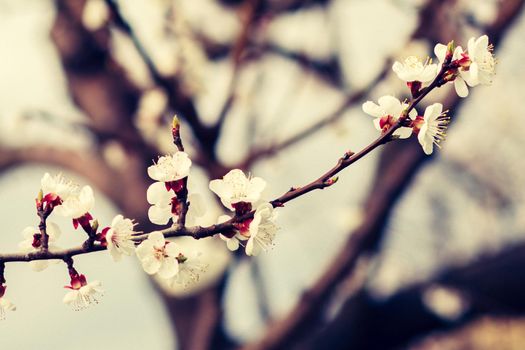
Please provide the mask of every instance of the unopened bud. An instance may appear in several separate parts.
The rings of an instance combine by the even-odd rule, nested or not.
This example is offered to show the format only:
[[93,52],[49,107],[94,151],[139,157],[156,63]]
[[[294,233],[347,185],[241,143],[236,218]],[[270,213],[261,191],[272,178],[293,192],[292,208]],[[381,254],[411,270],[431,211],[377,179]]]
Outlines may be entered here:
[[344,154],[343,157],[343,159],[346,159],[344,160],[348,159],[356,153],[349,150],[347,150]]
[[92,231],[96,233],[96,231],[97,231],[99,227],[99,223],[98,220],[94,220],[91,225],[92,229]]
[[43,191],[40,189],[39,193],[38,191],[37,201],[40,202],[42,201],[43,197]]
[[447,50],[445,58],[445,62],[446,60],[448,63],[452,60],[453,54],[455,50],[455,44],[453,40],[447,44]]
[[328,186],[330,186],[334,184],[338,181],[339,177],[337,176],[335,176],[325,181],[325,184]]
[[178,115],[174,115],[172,121],[172,128],[174,129],[179,128],[180,124],[180,121],[178,117],[176,116]]

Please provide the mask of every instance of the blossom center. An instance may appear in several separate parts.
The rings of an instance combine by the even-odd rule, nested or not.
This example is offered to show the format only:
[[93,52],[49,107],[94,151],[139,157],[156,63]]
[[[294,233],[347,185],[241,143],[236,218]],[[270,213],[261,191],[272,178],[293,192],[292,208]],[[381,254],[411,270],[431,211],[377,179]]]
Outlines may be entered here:
[[422,63],[417,57],[413,56],[410,56],[406,58],[404,62],[405,66],[411,70],[417,71],[421,71],[424,69],[424,65]]
[[[160,261],[168,257],[165,250],[165,246],[161,247],[163,248],[159,248],[155,247],[154,249],[154,253],[153,254],[155,258],[156,259]],[[167,242],[166,244],[168,244]]]
[[495,61],[493,56],[491,52],[489,51],[485,51],[487,52],[484,52],[482,57],[478,64],[481,71],[491,73],[495,70]]
[[395,124],[397,120],[391,115],[386,115],[382,117],[381,117],[379,121],[379,125],[382,131],[384,132],[386,131]]

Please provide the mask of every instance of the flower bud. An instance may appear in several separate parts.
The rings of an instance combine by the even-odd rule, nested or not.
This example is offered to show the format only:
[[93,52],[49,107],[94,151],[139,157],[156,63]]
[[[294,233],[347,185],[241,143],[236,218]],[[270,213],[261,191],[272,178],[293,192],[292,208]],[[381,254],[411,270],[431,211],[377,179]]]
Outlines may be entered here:
[[177,115],[174,115],[172,121],[172,129],[174,129],[179,128],[180,124],[180,120],[178,119]]
[[450,62],[453,56],[455,49],[455,44],[453,40],[447,44],[447,50],[445,58],[445,61]]
[[92,231],[92,232],[96,232],[97,231],[99,227],[99,223],[98,220],[94,220],[92,224],[91,223]]
[[40,202],[42,201],[43,197],[43,193],[42,189],[40,189],[37,196],[37,202],[41,203]]

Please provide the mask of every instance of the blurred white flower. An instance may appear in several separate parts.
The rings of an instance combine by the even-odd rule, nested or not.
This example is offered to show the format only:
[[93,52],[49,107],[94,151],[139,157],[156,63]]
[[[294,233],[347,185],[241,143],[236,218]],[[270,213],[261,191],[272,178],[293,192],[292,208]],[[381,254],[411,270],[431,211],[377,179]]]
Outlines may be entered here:
[[[14,311],[16,310],[16,306],[10,301],[6,298],[0,295],[0,320],[4,320],[6,316],[7,311]],[[2,287],[0,286],[0,288],[4,288]]]
[[118,215],[113,218],[110,228],[107,231],[105,236],[107,244],[107,248],[114,261],[120,261],[123,255],[131,256],[136,248],[132,239],[134,224],[131,219],[124,218],[122,215]]
[[88,307],[93,304],[99,304],[99,299],[103,296],[103,291],[100,281],[94,281],[88,284],[84,275],[78,275],[72,277],[71,281],[71,285],[64,287],[72,290],[64,296],[63,301],[65,304],[70,305],[77,311],[84,309]]
[[249,226],[249,231],[250,235],[246,247],[246,255],[258,255],[261,250],[267,251],[273,244],[274,239],[279,227],[275,224],[276,214],[273,207],[270,203],[264,203],[257,208],[252,221]]
[[155,124],[165,111],[168,105],[168,97],[166,93],[163,89],[159,88],[154,88],[146,91],[142,94],[139,101],[139,105],[137,115],[138,115],[139,123],[148,123]]
[[426,108],[423,118],[423,123],[418,134],[418,139],[425,153],[428,155],[432,154],[434,145],[440,147],[439,143],[444,140],[446,133],[445,133],[450,119],[443,111],[443,105],[439,103],[434,103]]
[[170,182],[178,180],[188,176],[190,168],[192,163],[187,154],[183,152],[178,151],[172,155],[168,155],[160,157],[155,165],[148,167],[148,175],[154,180],[162,182]]
[[[364,112],[376,118],[374,121],[374,125],[377,130],[384,131],[391,127],[400,117],[404,110],[408,108],[408,103],[403,103],[393,96],[386,95],[379,98],[378,105],[371,101],[366,102],[361,106]],[[403,139],[410,137],[412,133],[412,129],[408,127],[399,127],[393,134],[393,135]],[[417,115],[417,110],[412,109],[409,114],[409,119],[414,119]]]
[[151,275],[157,274],[162,278],[170,278],[174,276],[178,273],[178,263],[176,259],[179,255],[179,250],[176,244],[165,240],[163,234],[159,231],[155,231],[150,234],[147,239],[139,244],[136,249],[136,254],[142,265],[145,272]]
[[92,30],[96,30],[100,28],[108,21],[110,14],[109,10],[104,0],[89,0],[85,3],[82,15],[82,23],[87,29]]
[[231,210],[235,210],[232,205],[241,202],[253,204],[255,202],[259,200],[262,192],[266,186],[266,182],[260,177],[247,177],[241,169],[233,169],[224,176],[222,180],[217,179],[210,182],[209,186],[210,190],[217,194],[220,197],[222,204]]
[[[22,232],[24,239],[23,241],[19,243],[19,248],[22,253],[30,253],[40,251],[42,244],[41,238],[42,239],[40,231],[36,228],[28,225]],[[57,250],[58,248],[55,244],[61,234],[59,226],[52,222],[47,222],[47,227],[46,231],[49,237],[48,248],[51,251]],[[57,263],[59,260],[35,260],[28,263],[34,271],[42,271],[48,267],[50,263]]]
[[418,81],[424,83],[432,81],[436,77],[438,72],[438,68],[436,64],[430,64],[427,62],[423,62],[414,56],[410,56],[405,59],[403,63],[397,61],[393,64],[392,69],[402,81],[409,82]]
[[428,309],[444,319],[454,321],[461,317],[468,309],[470,302],[462,293],[455,289],[437,285],[432,285],[424,290],[422,297],[422,300],[424,304]]
[[[181,249],[184,256],[189,258],[188,261],[191,264],[183,267],[184,263],[179,263],[180,270],[190,267],[198,273],[198,281],[189,279],[196,282],[184,285],[175,282],[176,276],[171,279],[164,279],[157,276],[153,276],[158,285],[166,294],[180,297],[185,296],[194,295],[216,284],[219,279],[223,276],[225,271],[228,267],[232,257],[228,250],[224,247],[221,241],[211,237],[203,239],[197,240],[190,237],[182,237],[174,239],[173,243],[178,245]],[[184,276],[185,272],[180,277],[187,280]],[[192,265],[197,261],[198,265]],[[202,273],[204,268],[206,273]],[[192,259],[197,257],[197,260]]]

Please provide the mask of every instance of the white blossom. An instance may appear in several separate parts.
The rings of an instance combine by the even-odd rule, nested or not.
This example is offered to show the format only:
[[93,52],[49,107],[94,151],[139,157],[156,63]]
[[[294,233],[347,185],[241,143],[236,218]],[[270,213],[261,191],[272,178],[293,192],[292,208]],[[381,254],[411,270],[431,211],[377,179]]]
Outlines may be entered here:
[[80,275],[80,282],[74,283],[72,278],[72,286],[65,287],[71,290],[64,296],[63,301],[66,304],[72,306],[74,310],[78,311],[86,308],[93,304],[98,304],[100,299],[103,295],[103,291],[100,281],[94,281],[90,283],[87,283],[84,276]]
[[125,218],[121,215],[117,215],[113,219],[110,227],[105,236],[107,244],[107,248],[114,261],[120,261],[123,255],[131,256],[136,248],[132,239],[134,224],[130,219]]
[[141,262],[145,272],[151,275],[156,274],[163,278],[170,278],[174,276],[178,273],[178,263],[176,259],[179,254],[178,246],[172,242],[166,241],[163,235],[160,231],[155,231],[150,234],[147,239],[139,244],[136,249],[136,254]]
[[172,155],[163,156],[158,159],[157,163],[149,167],[148,168],[148,175],[154,180],[162,182],[169,182],[179,180],[189,175],[189,171],[192,163],[187,154],[183,152],[178,151]]
[[201,274],[205,272],[207,268],[207,264],[202,263],[201,258],[202,253],[195,251],[188,254],[187,252],[183,253],[180,253],[177,259],[179,268],[178,272],[170,281],[170,286],[177,284],[183,286],[185,289],[189,286],[198,282]]
[[45,174],[41,180],[41,188],[44,196],[49,195],[55,195],[59,197],[63,201],[67,199],[78,191],[78,186],[71,181],[62,176],[62,174],[58,174],[52,177],[49,173],[45,173]]
[[[224,247],[223,242],[217,239],[210,238],[197,240],[189,236],[175,238],[173,242],[179,246],[184,256],[189,258],[188,262],[192,263],[196,261],[191,258],[198,258],[198,263],[202,265],[197,267],[198,277],[199,275],[198,283],[184,285],[177,283],[175,277],[170,279],[164,279],[157,276],[152,276],[155,281],[158,285],[167,295],[181,297],[186,297],[197,294],[213,286],[221,279],[233,258],[229,251]],[[179,256],[179,269],[183,269],[183,264],[180,263],[181,260]],[[204,273],[201,271],[205,269]]]
[[259,200],[262,192],[266,186],[266,182],[260,177],[247,177],[241,169],[234,169],[229,172],[221,179],[212,180],[209,185],[210,190],[217,194],[220,197],[222,204],[231,210],[235,210],[232,205],[240,202],[253,203]]
[[[469,93],[467,85],[465,81],[461,75],[457,75],[454,80],[454,86],[455,90],[459,97],[467,97]],[[441,64],[445,61],[446,55],[448,49],[446,45],[438,43],[434,48],[434,52]],[[454,51],[452,57],[452,61],[457,60],[463,58],[464,52],[461,46],[457,46]]]
[[[19,248],[21,252],[26,253],[38,252],[41,248],[41,233],[36,227],[28,226],[22,231],[23,241],[19,243]],[[57,224],[48,221],[46,231],[49,237],[48,244],[48,249],[52,251],[59,249],[55,244],[61,234],[60,228]],[[57,263],[59,260],[35,260],[28,263],[34,271],[42,271],[48,267],[50,263]]]
[[424,120],[418,134],[418,139],[425,153],[429,156],[433,151],[433,146],[435,145],[439,147],[439,144],[446,136],[445,132],[449,122],[449,118],[443,112],[443,106],[439,103],[434,103],[426,108],[423,118]]
[[431,64],[427,62],[423,62],[415,56],[410,56],[405,59],[403,63],[397,61],[393,64],[392,69],[402,81],[409,82],[418,81],[424,83],[430,82],[436,77],[438,72],[438,68],[436,64]]
[[83,216],[93,209],[95,202],[93,191],[90,186],[85,186],[77,193],[73,193],[63,202],[61,206],[56,208],[57,213],[63,216],[72,218],[77,219]]
[[468,69],[460,69],[460,75],[465,80],[468,85],[473,87],[480,84],[485,85],[491,85],[495,72],[495,67],[496,63],[492,51],[492,45],[489,45],[489,40],[487,35],[484,35],[476,39],[473,37],[468,40],[468,56],[470,63]]
[[253,220],[249,226],[249,230],[250,236],[246,245],[246,255],[258,255],[262,250],[267,251],[272,246],[276,234],[279,228],[275,223],[276,216],[273,206],[269,203],[264,203],[259,206],[255,212]]
[[16,306],[10,301],[7,298],[0,296],[0,320],[4,320],[6,316],[7,311],[14,311],[16,310]]
[[82,15],[82,22],[85,27],[90,30],[96,30],[102,27],[108,20],[110,16],[110,11],[104,0],[89,0],[85,3]]
[[[393,96],[386,95],[379,98],[378,103],[380,104],[375,104],[374,102],[370,101],[365,102],[362,106],[364,112],[376,118],[374,121],[374,125],[376,129],[382,131],[383,129],[382,120],[384,120],[389,126],[398,120],[401,115],[408,107],[408,103],[403,103]],[[410,137],[412,133],[412,129],[408,127],[400,127],[392,134],[402,139]],[[409,114],[409,119],[414,119],[417,115],[417,111],[413,108]]]

